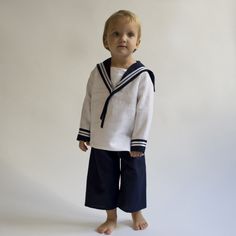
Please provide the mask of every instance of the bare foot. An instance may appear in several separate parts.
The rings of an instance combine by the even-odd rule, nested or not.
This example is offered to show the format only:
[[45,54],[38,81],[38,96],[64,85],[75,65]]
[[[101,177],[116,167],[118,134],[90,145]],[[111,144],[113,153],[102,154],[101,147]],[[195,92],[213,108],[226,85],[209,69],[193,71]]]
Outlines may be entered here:
[[116,226],[117,222],[117,216],[116,209],[112,209],[114,210],[109,210],[105,211],[107,212],[107,220],[97,228],[97,232],[101,234],[111,235],[110,234],[112,233]]
[[106,221],[97,228],[97,232],[101,234],[111,235],[110,234],[112,233],[116,226],[117,222],[116,220],[108,219]]
[[133,229],[136,230],[143,230],[147,228],[148,227],[148,223],[147,222],[143,216],[141,212],[142,211],[137,211],[139,212],[134,212],[132,213],[133,225]]

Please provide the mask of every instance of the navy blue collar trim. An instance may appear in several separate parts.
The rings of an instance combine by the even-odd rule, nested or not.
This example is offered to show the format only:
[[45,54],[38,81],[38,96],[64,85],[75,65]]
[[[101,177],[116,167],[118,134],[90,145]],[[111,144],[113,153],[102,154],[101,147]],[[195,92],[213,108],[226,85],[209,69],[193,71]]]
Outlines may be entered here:
[[101,121],[101,128],[103,128],[104,123],[109,103],[110,100],[112,96],[123,88],[132,81],[138,77],[138,75],[139,75],[145,71],[148,72],[152,81],[154,90],[155,92],[155,77],[152,71],[148,69],[139,61],[138,61],[130,66],[124,74],[114,89],[113,89],[110,76],[111,61],[110,57],[103,62],[99,64],[97,64],[97,67],[102,78],[110,94],[107,98],[104,105],[103,110],[100,117]]
[[140,61],[137,61],[130,66],[124,74],[119,82],[115,88],[113,89],[110,76],[111,60],[111,58],[106,59],[106,60],[99,64],[97,64],[97,67],[102,78],[106,86],[110,93],[114,90],[115,90],[120,86],[124,83],[130,80],[133,76],[134,74],[135,78],[140,74],[139,72],[143,73],[141,72],[147,71],[149,74],[152,81],[154,88],[154,92],[155,90],[155,77],[153,72],[145,67]]

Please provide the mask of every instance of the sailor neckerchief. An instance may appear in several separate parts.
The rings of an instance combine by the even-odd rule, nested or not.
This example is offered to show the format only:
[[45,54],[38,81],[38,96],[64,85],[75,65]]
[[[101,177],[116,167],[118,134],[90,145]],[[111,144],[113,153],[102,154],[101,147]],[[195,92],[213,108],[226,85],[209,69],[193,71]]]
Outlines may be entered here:
[[138,77],[141,73],[146,72],[144,71],[148,72],[152,81],[154,90],[155,92],[155,77],[152,71],[148,69],[139,61],[137,61],[130,66],[123,75],[119,82],[118,82],[114,88],[113,87],[110,76],[111,60],[111,58],[107,59],[101,63],[97,64],[97,67],[103,81],[109,92],[110,93],[105,102],[103,108],[100,118],[101,120],[101,128],[103,128],[106,115],[109,103],[110,100],[113,95],[118,92],[128,84]]

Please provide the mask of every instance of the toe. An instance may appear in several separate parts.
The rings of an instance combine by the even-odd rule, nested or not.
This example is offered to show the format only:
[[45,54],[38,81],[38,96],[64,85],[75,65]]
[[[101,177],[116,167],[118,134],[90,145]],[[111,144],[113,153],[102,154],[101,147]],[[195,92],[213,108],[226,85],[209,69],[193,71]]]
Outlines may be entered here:
[[104,232],[106,235],[109,235],[113,232],[109,229]]
[[103,234],[102,230],[101,229],[97,229],[97,232],[101,234]]
[[149,226],[148,225],[146,221],[143,225],[143,229],[145,229]]
[[97,232],[101,234],[105,233],[104,232],[104,227],[101,227],[101,226],[97,228]]
[[134,230],[139,230],[139,226],[137,225],[135,225],[133,226]]

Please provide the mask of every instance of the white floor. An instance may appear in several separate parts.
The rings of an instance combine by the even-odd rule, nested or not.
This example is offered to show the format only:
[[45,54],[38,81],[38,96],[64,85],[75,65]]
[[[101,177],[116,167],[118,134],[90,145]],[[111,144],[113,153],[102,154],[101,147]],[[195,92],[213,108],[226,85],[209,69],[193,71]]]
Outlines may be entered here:
[[[3,189],[1,189],[0,218],[0,236],[31,236],[35,235],[40,236],[60,236],[64,235],[68,236],[77,235],[99,235],[95,232],[95,228],[103,221],[105,216],[103,211],[95,210],[70,204],[52,193],[42,191],[39,187],[38,191],[36,186],[32,187],[20,185],[16,185],[12,186],[12,181],[10,181],[9,185]],[[131,226],[130,215],[119,211],[119,223],[117,228],[113,235],[138,235],[132,230]],[[151,235],[158,231],[158,227],[153,223],[151,228],[145,232]]]
[[[149,206],[144,213],[151,226],[146,230],[138,232],[131,229],[130,215],[119,211],[119,224],[113,235],[137,235],[154,236],[156,235],[165,236],[234,236],[236,232],[234,227],[235,219],[235,214],[233,210],[236,205],[231,205],[233,198],[227,194],[227,187],[222,195],[221,188],[218,193],[213,187],[205,186],[201,182],[199,190],[195,182],[195,187],[184,192],[181,186],[157,186],[156,197],[149,193]],[[40,186],[30,184],[29,180],[11,178],[7,179],[5,175],[1,171],[0,176],[1,195],[0,206],[0,236],[55,236],[98,235],[94,230],[104,219],[104,212],[83,207],[79,200],[77,206],[66,201],[49,191],[47,191]]]

